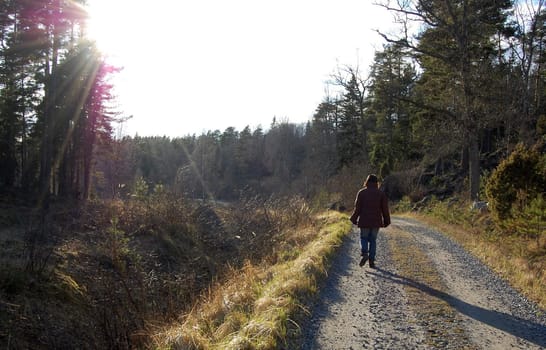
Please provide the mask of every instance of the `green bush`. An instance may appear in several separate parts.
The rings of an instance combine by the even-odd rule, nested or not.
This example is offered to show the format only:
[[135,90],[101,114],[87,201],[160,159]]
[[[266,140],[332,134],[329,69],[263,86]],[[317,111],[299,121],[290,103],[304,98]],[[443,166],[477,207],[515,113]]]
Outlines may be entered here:
[[477,220],[477,216],[479,216],[479,212],[470,210],[468,202],[456,197],[452,197],[451,199],[445,201],[441,201],[434,197],[427,204],[425,211],[430,216],[437,218],[446,223],[468,227],[472,225]]
[[546,235],[546,198],[544,198],[542,194],[540,194],[535,198],[526,206],[521,210],[513,211],[511,219],[506,220],[505,224],[506,229],[524,236],[530,239],[535,239],[537,243],[537,247],[540,247],[540,240],[542,236]]
[[410,199],[409,196],[403,196],[402,199],[395,203],[392,207],[392,211],[398,213],[403,213],[410,212],[412,209],[412,204]]
[[546,186],[546,163],[542,154],[535,148],[527,148],[522,144],[518,144],[509,157],[502,161],[492,173],[486,184],[486,194],[489,204],[490,209],[495,219],[499,222],[511,218],[511,213],[515,210],[523,210],[527,203],[534,199],[543,191]]

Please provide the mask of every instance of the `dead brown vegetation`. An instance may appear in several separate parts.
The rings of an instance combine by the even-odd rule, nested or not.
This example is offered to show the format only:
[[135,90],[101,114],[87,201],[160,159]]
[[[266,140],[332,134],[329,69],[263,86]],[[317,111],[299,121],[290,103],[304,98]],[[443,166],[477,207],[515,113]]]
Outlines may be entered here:
[[125,201],[93,202],[83,207],[54,206],[47,214],[47,226],[40,225],[44,217],[37,213],[15,220],[0,231],[1,266],[0,271],[0,321],[3,326],[0,332],[0,345],[12,348],[113,348],[121,349],[146,347],[153,330],[189,311],[198,296],[212,284],[222,280],[225,273],[241,267],[246,262],[274,261],[290,254],[293,236],[285,234],[289,229],[308,224],[310,220],[310,209],[302,198],[263,198],[253,195],[242,196],[239,203],[216,203],[195,201],[165,193],[157,193]]

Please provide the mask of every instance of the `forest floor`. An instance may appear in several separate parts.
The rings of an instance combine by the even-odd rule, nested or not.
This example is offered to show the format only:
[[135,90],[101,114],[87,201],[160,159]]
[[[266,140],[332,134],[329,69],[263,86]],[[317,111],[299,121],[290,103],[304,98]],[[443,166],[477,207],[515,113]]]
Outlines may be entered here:
[[512,288],[502,279],[459,245],[441,233],[413,219],[396,217],[391,226],[379,232],[375,270],[367,266],[359,267],[359,234],[356,228],[348,235],[332,265],[329,276],[322,286],[316,302],[311,308],[311,318],[301,327],[304,331],[300,340],[302,349],[467,349],[546,349],[546,311],[524,297]]

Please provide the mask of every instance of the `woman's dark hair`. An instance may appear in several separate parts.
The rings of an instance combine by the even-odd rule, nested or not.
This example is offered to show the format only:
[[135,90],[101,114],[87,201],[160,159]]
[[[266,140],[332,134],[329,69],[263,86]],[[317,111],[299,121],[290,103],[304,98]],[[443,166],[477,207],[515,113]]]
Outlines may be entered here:
[[368,175],[365,181],[364,186],[368,187],[368,184],[373,183],[377,184],[378,183],[378,179],[376,175],[375,174],[372,174]]

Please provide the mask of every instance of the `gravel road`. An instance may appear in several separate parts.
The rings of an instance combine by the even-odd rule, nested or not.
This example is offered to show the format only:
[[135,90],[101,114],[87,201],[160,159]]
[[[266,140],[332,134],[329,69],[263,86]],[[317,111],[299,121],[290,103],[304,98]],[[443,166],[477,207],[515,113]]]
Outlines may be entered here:
[[415,220],[395,217],[391,226],[379,232],[376,268],[359,267],[359,235],[357,229],[348,236],[334,261],[327,280],[322,286],[317,303],[311,307],[311,317],[304,326],[301,349],[523,349],[546,349],[546,311],[524,298],[493,272],[458,245],[440,233]]

